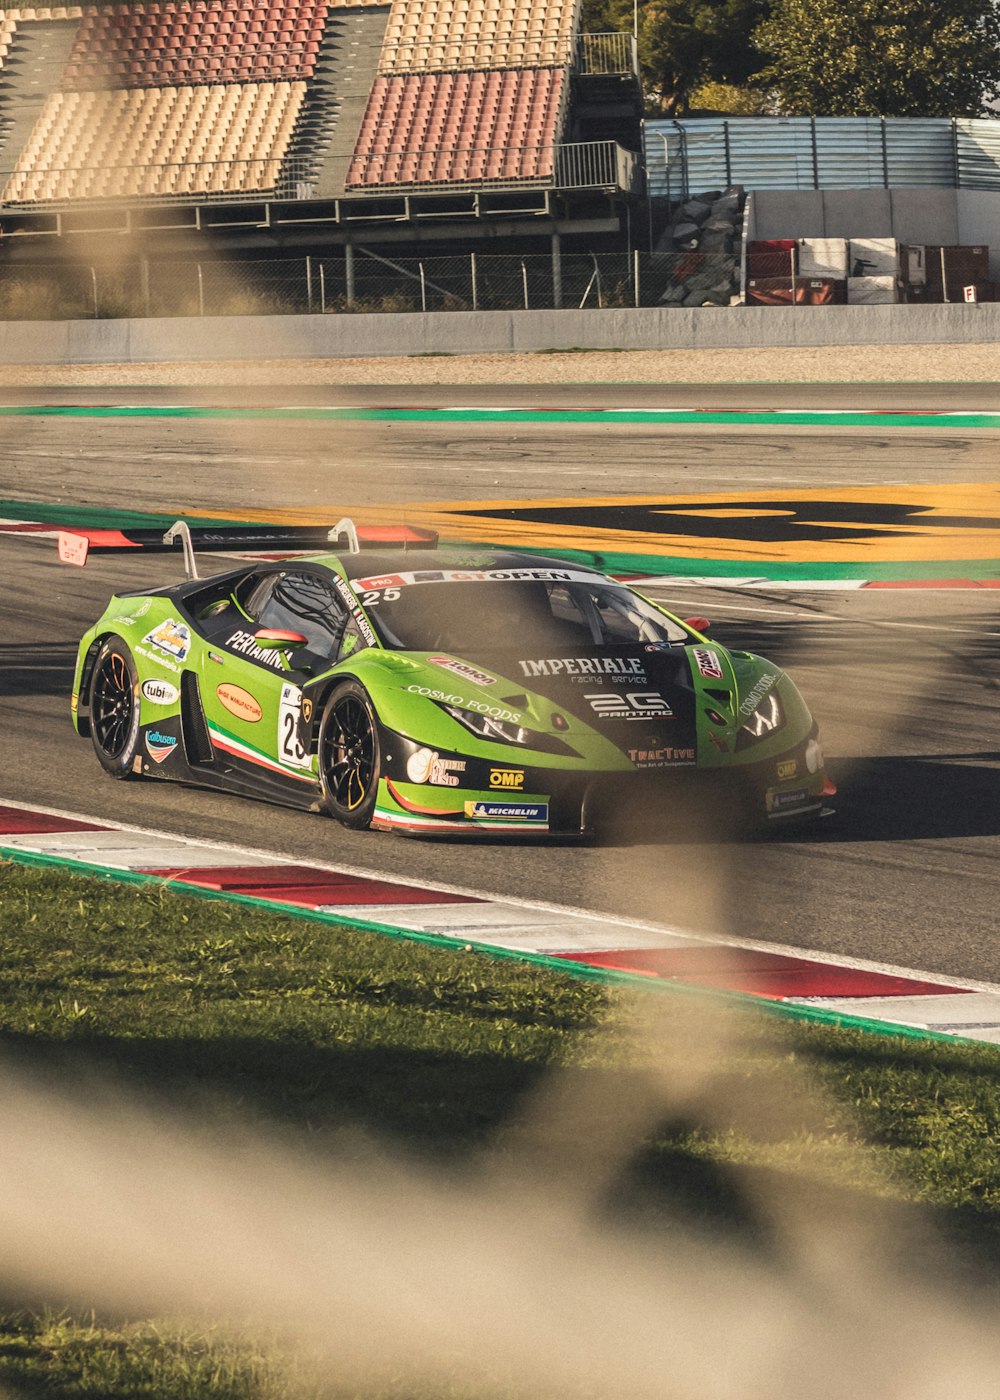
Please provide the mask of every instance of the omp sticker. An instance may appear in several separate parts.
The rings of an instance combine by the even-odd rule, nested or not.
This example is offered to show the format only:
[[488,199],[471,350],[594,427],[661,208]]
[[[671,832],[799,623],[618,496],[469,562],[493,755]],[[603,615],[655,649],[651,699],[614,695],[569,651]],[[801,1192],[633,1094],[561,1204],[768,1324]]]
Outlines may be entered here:
[[[288,683],[282,685],[278,713],[278,755],[280,760],[292,767],[307,769],[311,767],[310,756],[300,742],[299,733],[299,718],[301,713],[308,723],[312,713],[313,703],[311,699],[303,703],[301,688]],[[307,703],[309,712],[308,716],[304,715]]]
[[464,805],[465,817],[479,821],[501,821],[512,820],[528,822],[547,822],[549,810],[548,803],[507,803],[484,801],[467,801]]
[[583,695],[597,715],[603,719],[633,721],[673,719],[673,712],[663,697],[655,692],[608,693],[598,692]]
[[491,789],[522,789],[525,781],[525,774],[523,769],[505,768],[491,768],[489,776],[489,785]]
[[786,780],[794,778],[797,774],[798,765],[796,759],[791,759],[777,763],[777,776],[779,780]]
[[460,660],[449,656],[433,655],[428,658],[430,663],[445,669],[478,686],[488,686],[496,684],[496,677]]
[[167,618],[142,639],[144,643],[148,644],[179,662],[183,662],[187,657],[190,645],[190,631],[186,625],[172,618]]
[[145,735],[145,746],[150,756],[156,763],[161,764],[174,750],[178,741],[176,736],[162,734],[156,730],[149,730]]
[[256,723],[261,720],[263,711],[261,706],[254,696],[240,686],[229,683],[224,683],[217,686],[216,695],[220,703],[231,713],[243,721],[249,723]]
[[144,699],[153,704],[163,706],[169,706],[177,703],[179,696],[179,689],[170,682],[160,679],[151,678],[144,681],[141,687],[141,694]]
[[695,647],[691,650],[699,673],[702,677],[720,680],[724,679],[724,673],[718,656],[715,650]]

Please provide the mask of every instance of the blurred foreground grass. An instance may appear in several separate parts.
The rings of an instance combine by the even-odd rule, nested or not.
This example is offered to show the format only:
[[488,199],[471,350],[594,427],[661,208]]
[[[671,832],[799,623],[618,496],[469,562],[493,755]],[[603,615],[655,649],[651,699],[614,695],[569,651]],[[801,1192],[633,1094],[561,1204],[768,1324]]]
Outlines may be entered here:
[[[224,1124],[278,1130],[313,1159],[362,1143],[387,1144],[431,1164],[456,1169],[481,1156],[516,1158],[525,1132],[522,1109],[548,1073],[559,1067],[578,1086],[598,1085],[609,1103],[649,1069],[650,1044],[633,1033],[651,996],[669,1013],[670,994],[608,986],[460,949],[444,950],[180,895],[0,863],[0,1060],[60,1083],[114,1082],[117,1091]],[[594,1207],[656,1239],[684,1225],[756,1250],[768,1247],[768,1224],[753,1207],[763,1182],[770,1200],[784,1192],[829,1200],[882,1199],[934,1227],[933,1257],[913,1259],[916,1271],[941,1270],[982,1292],[996,1288],[1000,1209],[1000,1054],[992,1047],[913,1040],[779,1020],[741,1010],[738,1049],[722,1066],[729,1111],[674,1113],[643,1137]],[[410,1386],[342,1389],[272,1341],[164,1319],[84,1317],[59,1298],[20,1300],[3,1283],[0,1264],[0,1388],[15,1396],[155,1397],[266,1400],[280,1396],[422,1396]],[[816,1090],[773,1117],[768,1082],[790,1073]],[[583,1144],[602,1140],[599,1117],[586,1123],[554,1122],[551,1131]]]

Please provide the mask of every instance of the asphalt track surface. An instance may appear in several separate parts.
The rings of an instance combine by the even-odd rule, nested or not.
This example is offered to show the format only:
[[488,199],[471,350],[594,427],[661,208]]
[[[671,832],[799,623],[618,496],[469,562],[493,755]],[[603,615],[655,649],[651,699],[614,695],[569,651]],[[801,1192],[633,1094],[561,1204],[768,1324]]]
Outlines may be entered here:
[[[0,541],[4,602],[0,660],[0,799],[38,802],[151,827],[493,892],[888,962],[966,978],[1000,981],[1000,942],[996,935],[1000,872],[1000,785],[997,711],[1000,704],[1000,590],[747,591],[732,587],[651,589],[683,615],[708,615],[718,641],[760,652],[790,669],[819,718],[831,771],[840,785],[835,817],[761,841],[671,838],[639,821],[601,846],[432,842],[346,832],[328,820],[166,783],[117,784],[100,774],[90,748],[69,727],[68,694],[76,640],[116,588],[154,586],[177,572],[169,559],[95,558],[84,572],[59,566],[50,545],[10,538]],[[320,520],[338,506],[416,501],[745,490],[996,481],[1000,433],[993,430],[693,427],[666,431],[644,425],[538,425],[397,423],[33,416],[3,419],[2,496],[7,499],[173,512],[312,509]],[[994,386],[752,386],[730,389],[718,385],[544,389],[140,390],[0,390],[1,403],[417,404],[790,406],[943,409],[1000,407]]]

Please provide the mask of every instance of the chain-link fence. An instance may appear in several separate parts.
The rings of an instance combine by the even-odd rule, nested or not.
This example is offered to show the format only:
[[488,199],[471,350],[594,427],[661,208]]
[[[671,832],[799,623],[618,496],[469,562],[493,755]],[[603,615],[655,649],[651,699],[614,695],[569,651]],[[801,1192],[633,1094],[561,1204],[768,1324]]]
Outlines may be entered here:
[[491,255],[472,253],[422,259],[393,259],[369,250],[354,249],[339,257],[227,261],[140,261],[103,264],[62,263],[0,268],[0,320],[289,314],[294,313],[380,313],[428,311],[595,308],[670,305],[727,305],[738,290],[738,261],[732,254],[654,253]]

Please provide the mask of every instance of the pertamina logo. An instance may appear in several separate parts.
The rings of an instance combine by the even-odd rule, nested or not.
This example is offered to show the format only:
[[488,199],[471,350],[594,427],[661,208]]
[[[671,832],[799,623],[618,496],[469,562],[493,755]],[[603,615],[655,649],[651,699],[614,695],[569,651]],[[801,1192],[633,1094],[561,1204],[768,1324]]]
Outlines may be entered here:
[[247,691],[236,685],[226,683],[216,687],[216,695],[221,704],[230,712],[245,722],[255,723],[261,720],[262,708],[256,699]]
[[520,769],[506,768],[501,769],[491,768],[489,778],[490,789],[515,790],[523,789],[525,777],[524,771]]
[[630,721],[647,721],[673,719],[673,713],[664,698],[656,692],[644,692],[606,693],[598,692],[583,695],[599,718],[607,720]]

